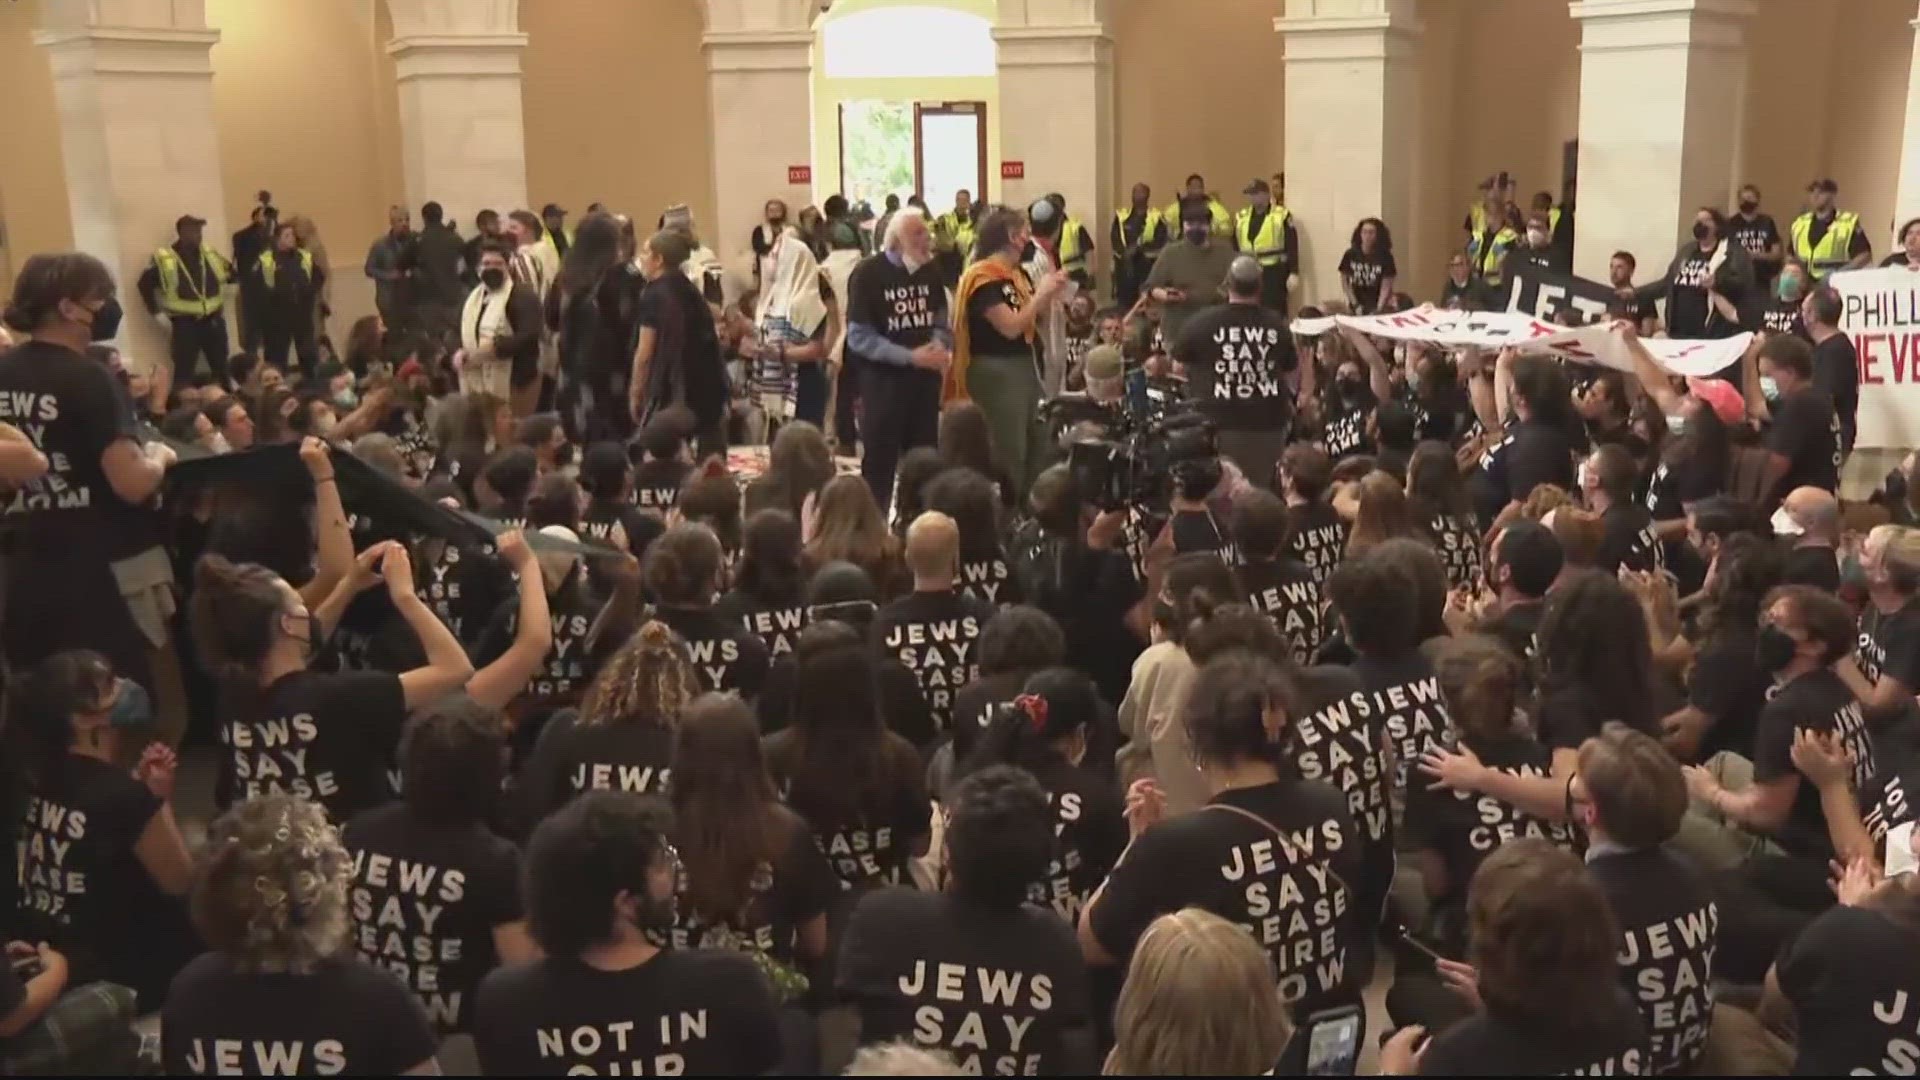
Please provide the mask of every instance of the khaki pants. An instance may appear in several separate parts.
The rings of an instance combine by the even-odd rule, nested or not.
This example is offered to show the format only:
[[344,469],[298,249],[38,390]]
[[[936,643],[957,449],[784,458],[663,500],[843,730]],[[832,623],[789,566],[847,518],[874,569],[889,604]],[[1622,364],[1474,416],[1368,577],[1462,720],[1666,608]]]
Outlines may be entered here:
[[510,384],[511,361],[502,359],[479,360],[469,356],[461,367],[460,388],[463,394],[487,393],[498,397],[502,400],[509,400],[513,391]]

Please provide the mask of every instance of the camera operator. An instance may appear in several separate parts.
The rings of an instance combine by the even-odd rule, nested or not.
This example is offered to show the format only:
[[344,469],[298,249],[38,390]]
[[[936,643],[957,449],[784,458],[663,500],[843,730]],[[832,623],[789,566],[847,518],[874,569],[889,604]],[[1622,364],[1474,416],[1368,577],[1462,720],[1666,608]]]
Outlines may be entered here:
[[1280,455],[1287,443],[1293,400],[1283,374],[1294,370],[1297,363],[1290,327],[1282,314],[1262,304],[1262,270],[1257,260],[1244,254],[1232,261],[1227,274],[1227,302],[1204,309],[1187,323],[1173,347],[1173,357],[1185,366],[1188,396],[1197,411],[1215,423],[1222,453],[1234,461],[1254,484],[1270,485]]

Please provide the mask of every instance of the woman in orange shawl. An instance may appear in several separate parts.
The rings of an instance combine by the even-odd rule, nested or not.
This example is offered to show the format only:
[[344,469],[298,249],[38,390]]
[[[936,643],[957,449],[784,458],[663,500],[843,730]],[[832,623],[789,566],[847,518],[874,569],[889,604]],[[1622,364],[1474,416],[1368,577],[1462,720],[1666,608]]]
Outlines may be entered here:
[[986,214],[978,227],[972,260],[961,277],[955,294],[953,360],[943,385],[943,402],[973,400],[983,409],[991,429],[997,463],[1004,467],[1022,494],[1049,459],[1048,435],[1037,414],[1043,396],[1039,358],[1035,352],[1036,322],[1069,280],[1063,272],[1050,273],[1035,287],[1019,263],[1031,233],[1023,212],[998,206]]

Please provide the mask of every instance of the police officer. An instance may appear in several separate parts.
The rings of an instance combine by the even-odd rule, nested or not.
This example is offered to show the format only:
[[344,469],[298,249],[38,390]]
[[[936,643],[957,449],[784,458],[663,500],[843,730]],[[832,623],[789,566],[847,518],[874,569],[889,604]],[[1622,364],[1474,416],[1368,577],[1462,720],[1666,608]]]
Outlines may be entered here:
[[264,341],[264,360],[284,372],[290,347],[297,357],[304,377],[309,383],[314,377],[318,359],[315,328],[316,302],[325,281],[325,271],[316,264],[311,251],[298,247],[292,224],[283,222],[277,228],[273,247],[263,253],[253,269],[254,293],[262,298],[259,322]]
[[1871,246],[1854,212],[1836,209],[1837,184],[1830,178],[1822,178],[1811,183],[1808,188],[1809,209],[1794,220],[1790,228],[1791,253],[1808,266],[1814,278],[1820,281],[1835,269],[1854,269],[1868,266],[1871,262]]
[[1162,211],[1150,204],[1151,190],[1146,183],[1136,183],[1131,190],[1131,206],[1117,211],[1108,235],[1112,252],[1115,301],[1123,308],[1131,308],[1138,299],[1140,288],[1159,253],[1169,239],[1167,221]]
[[933,237],[937,261],[949,288],[957,283],[961,270],[971,258],[978,213],[968,189],[959,189],[955,195],[954,209],[942,214],[933,223]]
[[1251,205],[1237,212],[1234,224],[1234,240],[1237,251],[1255,258],[1261,269],[1261,303],[1275,311],[1286,312],[1288,304],[1288,279],[1298,268],[1298,236],[1288,210],[1274,202],[1271,188],[1266,180],[1256,177],[1242,191],[1250,197]]
[[1059,267],[1084,290],[1093,291],[1094,281],[1090,260],[1094,247],[1092,236],[1080,220],[1068,213],[1065,195],[1055,192],[1046,196],[1063,220],[1058,235],[1058,253]]
[[197,359],[204,357],[211,373],[225,382],[229,335],[224,312],[226,288],[234,279],[233,266],[226,257],[203,241],[204,219],[185,214],[176,220],[176,242],[156,250],[136,286],[148,311],[169,328],[171,365],[183,385],[195,371]]

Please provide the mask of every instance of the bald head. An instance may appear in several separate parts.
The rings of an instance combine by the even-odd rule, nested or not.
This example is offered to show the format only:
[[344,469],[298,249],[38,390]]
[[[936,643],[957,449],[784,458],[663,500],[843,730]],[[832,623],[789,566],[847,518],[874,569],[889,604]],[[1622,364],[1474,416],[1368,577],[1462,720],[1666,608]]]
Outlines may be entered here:
[[1816,487],[1800,487],[1791,491],[1782,503],[1782,508],[1799,528],[1806,539],[1837,543],[1839,532],[1839,502],[1832,493]]
[[1259,301],[1262,289],[1262,268],[1256,259],[1248,255],[1240,255],[1231,262],[1227,276],[1227,285],[1229,296],[1236,301]]
[[959,535],[956,523],[947,514],[927,510],[916,517],[907,530],[905,548],[905,562],[915,578],[915,591],[944,591],[953,587],[958,565]]

